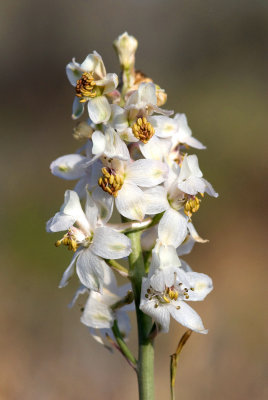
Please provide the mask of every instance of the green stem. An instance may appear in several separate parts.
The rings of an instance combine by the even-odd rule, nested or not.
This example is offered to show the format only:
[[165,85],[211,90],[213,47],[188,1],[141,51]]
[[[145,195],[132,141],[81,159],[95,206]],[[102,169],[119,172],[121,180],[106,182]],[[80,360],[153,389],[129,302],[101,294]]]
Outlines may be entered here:
[[121,264],[114,260],[109,259],[105,259],[106,263],[119,273],[121,275],[125,277],[128,277],[128,270],[123,266]]
[[121,351],[124,356],[135,369],[137,362],[135,358],[126,344],[124,340],[118,327],[117,321],[115,319],[112,329],[113,332],[117,343]]
[[139,400],[154,400],[154,353],[153,340],[148,337],[152,327],[152,319],[139,309],[141,289],[142,279],[145,275],[144,265],[140,241],[141,232],[133,232],[127,234],[132,243],[132,252],[129,257],[129,274],[132,284],[133,291],[135,299],[136,311],[138,330],[139,349],[138,368]]

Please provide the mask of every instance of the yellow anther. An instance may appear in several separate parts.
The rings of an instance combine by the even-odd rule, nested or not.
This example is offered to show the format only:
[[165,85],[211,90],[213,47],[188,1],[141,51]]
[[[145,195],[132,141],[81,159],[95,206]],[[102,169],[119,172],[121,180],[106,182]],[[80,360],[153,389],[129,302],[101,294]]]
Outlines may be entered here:
[[79,80],[77,80],[76,89],[76,96],[80,98],[80,102],[82,103],[87,101],[89,97],[90,98],[94,98],[96,96],[96,92],[95,87],[96,84],[92,75],[90,72],[85,72]]
[[149,143],[147,142],[151,139],[155,132],[154,127],[149,123],[145,117],[141,118],[138,118],[136,122],[132,127],[132,131],[135,137],[140,140],[144,143]]
[[103,167],[102,170],[103,176],[98,179],[98,183],[101,188],[112,196],[117,197],[118,193],[118,192],[122,187],[124,180],[123,176],[119,175],[115,171],[108,167]]
[[179,295],[177,291],[170,288],[168,288],[168,295],[172,301],[173,299],[176,300],[178,299],[178,295]]
[[170,299],[165,295],[164,294],[163,298],[166,303],[170,303]]
[[191,218],[193,213],[197,212],[200,206],[200,204],[201,200],[196,196],[193,197],[187,200],[184,206],[184,211],[186,215],[190,218]]
[[68,247],[68,250],[76,251],[78,247],[78,244],[71,232],[72,231],[68,231],[68,233],[64,235],[64,237],[60,240],[56,241],[55,246],[58,247],[62,244]]

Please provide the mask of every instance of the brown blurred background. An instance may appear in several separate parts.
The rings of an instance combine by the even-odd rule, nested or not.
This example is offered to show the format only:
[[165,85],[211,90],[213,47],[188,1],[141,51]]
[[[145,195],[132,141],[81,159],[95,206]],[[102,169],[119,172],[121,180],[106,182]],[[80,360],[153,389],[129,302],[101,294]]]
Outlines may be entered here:
[[[62,202],[64,190],[72,187],[72,182],[63,181],[50,175],[48,164],[58,156],[73,152],[78,145],[72,137],[74,122],[70,119],[73,91],[65,76],[65,65],[75,56],[79,62],[94,49],[102,53],[108,72],[119,72],[116,57],[111,45],[113,39],[126,30],[139,39],[137,66],[149,75],[166,90],[169,96],[167,107],[187,114],[194,136],[207,145],[207,151],[198,153],[201,169],[220,194],[219,200],[206,197],[194,221],[199,233],[211,241],[205,245],[197,245],[187,260],[193,269],[211,275],[216,288],[203,304],[195,304],[209,330],[208,336],[193,334],[181,356],[176,386],[178,399],[230,400],[267,399],[267,349],[267,253],[265,216],[267,200],[265,157],[267,146],[267,66],[268,2],[264,1],[133,0],[63,1],[2,0],[0,4],[1,57],[0,78],[2,88],[1,123],[2,132],[1,159],[1,229],[0,386],[0,400],[52,400],[137,399],[136,378],[119,354],[112,355],[94,341],[79,320],[79,306],[70,311],[67,307],[77,283],[73,281],[66,289],[58,290],[57,286],[71,254],[53,246],[56,237],[45,232],[45,221],[55,213]],[[169,398],[169,357],[185,329],[173,323],[170,334],[158,337],[156,345],[156,400]],[[135,352],[135,329],[129,342]]]

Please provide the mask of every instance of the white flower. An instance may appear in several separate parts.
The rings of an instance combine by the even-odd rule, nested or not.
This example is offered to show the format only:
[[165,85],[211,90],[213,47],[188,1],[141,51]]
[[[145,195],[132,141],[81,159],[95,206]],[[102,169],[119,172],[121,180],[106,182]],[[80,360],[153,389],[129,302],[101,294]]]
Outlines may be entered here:
[[80,294],[88,293],[88,298],[85,304],[81,318],[81,322],[90,328],[90,331],[95,340],[102,344],[105,344],[105,337],[107,333],[111,337],[114,337],[111,329],[115,320],[117,321],[119,329],[123,337],[127,336],[130,330],[130,321],[127,312],[135,309],[133,304],[128,304],[120,308],[114,310],[110,307],[122,299],[132,287],[128,284],[118,287],[113,271],[105,264],[104,268],[103,287],[102,294],[94,291],[89,291],[85,286],[81,286],[77,291],[70,305],[72,307]]
[[154,112],[167,115],[172,114],[172,111],[163,110],[157,106],[156,86],[151,82],[147,83],[141,83],[137,90],[133,91],[127,100],[124,109],[117,105],[111,105],[112,110],[111,117],[109,122],[118,132],[122,139],[131,142],[136,142],[140,140],[145,143],[154,135],[154,130],[147,118]]
[[[76,153],[62,156],[53,161],[50,166],[51,173],[56,176],[68,180],[74,180],[79,179],[74,189],[78,194],[80,198],[84,198],[86,195],[86,187],[91,191],[97,187],[97,181],[99,176],[100,176],[102,165],[101,161],[99,160],[100,156],[99,154],[95,155],[92,152],[93,145],[91,140],[88,140],[84,146],[80,149]],[[80,154],[84,151],[85,155]]]
[[78,179],[85,175],[85,171],[87,159],[86,157],[80,154],[69,154],[60,157],[53,161],[50,166],[51,172],[54,175],[67,180],[73,180]]
[[122,34],[113,42],[113,43],[116,50],[118,54],[120,63],[125,69],[129,68],[133,66],[135,62],[135,53],[137,49],[138,45],[138,42],[135,37],[131,36],[126,32]]
[[171,125],[173,125],[175,129],[173,134],[171,138],[172,142],[172,146],[173,148],[177,146],[179,144],[185,144],[191,147],[198,149],[205,149],[206,147],[199,141],[192,136],[192,132],[188,124],[186,115],[177,113],[174,117],[174,119],[170,121],[170,128],[171,130]]
[[156,186],[163,182],[168,169],[165,164],[157,161],[141,159],[134,162],[125,162],[114,159],[110,162],[107,162],[107,167],[102,168],[103,175],[99,180],[99,186],[107,193],[106,196],[114,197],[116,206],[120,214],[129,219],[141,221],[144,217],[146,210],[146,199],[143,190],[140,188],[146,188]]
[[140,143],[140,149],[144,157],[146,158],[162,160],[165,158],[172,160],[177,158],[179,154],[179,149],[178,147],[181,143],[199,149],[205,149],[204,145],[196,139],[192,137],[192,133],[187,123],[187,119],[185,114],[176,114],[173,119],[164,115],[148,117],[148,121],[154,129],[155,134],[151,140],[147,143]]
[[157,104],[156,85],[151,82],[146,83],[140,83],[138,90],[135,90],[129,97],[126,102],[125,107],[126,110],[131,110],[136,111],[136,115],[138,114],[144,116],[150,115],[154,112],[161,114],[168,115],[172,115],[173,111],[164,110],[158,107]]
[[92,140],[93,144],[92,153],[100,157],[100,156],[104,155],[109,158],[117,158],[123,160],[128,160],[130,157],[128,149],[126,145],[117,132],[113,128],[108,126],[105,130],[104,134],[100,131],[95,131],[92,136]]
[[103,259],[114,259],[126,257],[131,253],[131,241],[124,235],[104,226],[102,222],[98,219],[99,211],[97,206],[92,199],[91,195],[87,192],[87,199],[85,207],[85,214],[83,211],[77,193],[68,189],[65,193],[65,201],[59,212],[47,222],[47,231],[52,232],[56,232],[68,230],[67,234],[55,244],[60,245],[61,243],[66,245],[75,252],[74,256],[69,266],[65,271],[59,286],[62,287],[66,285],[73,274],[75,265],[77,274],[82,284],[88,288],[97,291],[102,291],[105,262]]
[[203,175],[199,167],[198,163],[198,159],[196,155],[186,155],[183,160],[178,178],[178,188],[185,193],[193,196],[199,193],[203,193],[205,192],[214,197],[218,197],[218,193],[215,192],[211,184],[203,178]]
[[72,117],[75,119],[79,118],[83,112],[84,108],[84,103],[88,101],[88,111],[90,119],[96,124],[108,121],[112,112],[108,101],[106,95],[114,91],[118,84],[118,78],[116,74],[106,73],[105,67],[102,58],[98,53],[94,51],[93,54],[89,54],[81,65],[74,60],[66,66],[66,70],[67,76],[71,84],[76,87],[76,96],[73,105],[73,113]]
[[[212,289],[212,280],[206,275],[193,272],[186,272],[181,268],[174,265],[173,260],[167,259],[154,253],[151,266],[149,278],[143,278],[140,308],[142,311],[150,316],[160,325],[163,332],[169,332],[170,315],[179,323],[194,331],[201,333],[207,333],[200,317],[185,301],[202,301]],[[162,263],[165,259],[165,264]],[[151,275],[151,268],[153,272]],[[163,248],[161,251],[165,251]]]

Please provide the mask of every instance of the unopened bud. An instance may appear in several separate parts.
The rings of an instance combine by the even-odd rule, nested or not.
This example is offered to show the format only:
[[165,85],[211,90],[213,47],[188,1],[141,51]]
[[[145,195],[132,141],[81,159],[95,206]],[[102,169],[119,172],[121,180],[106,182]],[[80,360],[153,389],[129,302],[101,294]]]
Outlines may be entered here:
[[86,121],[83,121],[79,123],[74,129],[73,137],[78,140],[88,139],[92,137],[93,129]]
[[113,45],[119,57],[119,59],[120,63],[123,68],[127,69],[134,66],[135,60],[135,53],[137,49],[138,45],[138,42],[135,37],[131,36],[126,32],[122,34],[114,41]]

